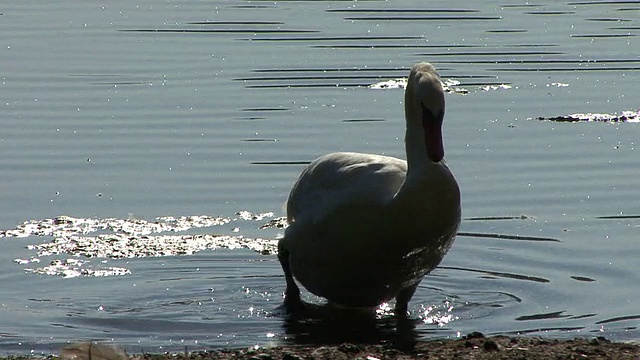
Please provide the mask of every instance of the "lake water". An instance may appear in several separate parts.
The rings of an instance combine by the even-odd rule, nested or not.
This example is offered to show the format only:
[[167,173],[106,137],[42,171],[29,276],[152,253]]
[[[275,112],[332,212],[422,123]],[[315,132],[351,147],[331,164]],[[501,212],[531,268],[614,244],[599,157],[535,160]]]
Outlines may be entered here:
[[[60,234],[29,231],[0,233],[0,350],[2,354],[55,351],[71,341],[86,340],[113,342],[134,352],[270,345],[458,337],[475,330],[488,334],[530,334],[556,337],[601,336],[620,341],[640,339],[640,247],[640,125],[632,122],[562,122],[537,120],[576,113],[615,113],[638,110],[640,2],[568,2],[368,1],[140,1],[6,2],[0,9],[0,229],[11,230],[28,220],[32,230],[51,228],[57,216],[57,225],[92,220],[92,226],[70,231],[96,245],[104,234],[139,241],[140,252],[121,257],[108,253],[89,258],[85,248],[54,254],[41,251]],[[409,306],[417,326],[399,334],[385,311],[376,322],[338,321],[328,308],[316,319],[286,320],[276,312],[285,286],[276,256],[251,244],[271,245],[283,229],[259,227],[281,215],[289,188],[306,162],[324,153],[339,150],[379,153],[404,157],[402,89],[371,89],[369,85],[405,76],[416,61],[434,62],[444,80],[461,82],[447,97],[445,132],[446,158],[462,187],[463,220],[458,238],[442,265],[425,278]],[[113,225],[165,221],[157,217],[222,216],[221,222],[163,228],[171,235],[190,234],[194,240],[217,234],[242,243],[180,254],[148,251],[149,232],[117,230]],[[305,293],[305,300],[322,305],[322,300]],[[266,216],[256,219],[241,210]]]

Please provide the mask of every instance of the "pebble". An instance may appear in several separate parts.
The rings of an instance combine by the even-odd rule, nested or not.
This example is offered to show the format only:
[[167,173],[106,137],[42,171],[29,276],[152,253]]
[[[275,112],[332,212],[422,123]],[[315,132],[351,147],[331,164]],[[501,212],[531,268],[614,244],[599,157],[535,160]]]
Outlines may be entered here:
[[489,339],[484,342],[483,347],[485,351],[498,351],[499,349],[499,348],[498,344],[494,341]]
[[299,356],[295,354],[289,353],[285,353],[283,356],[282,360],[302,360],[302,357]]

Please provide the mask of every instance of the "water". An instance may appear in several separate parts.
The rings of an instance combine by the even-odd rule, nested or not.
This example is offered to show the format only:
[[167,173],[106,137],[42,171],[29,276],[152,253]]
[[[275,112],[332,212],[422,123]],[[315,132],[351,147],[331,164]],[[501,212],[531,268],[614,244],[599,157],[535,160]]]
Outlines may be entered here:
[[[562,2],[541,1],[533,4],[447,2],[383,1],[231,1],[219,2],[146,1],[11,3],[0,8],[1,105],[0,138],[0,229],[12,229],[24,221],[67,215],[78,218],[153,219],[160,216],[209,215],[237,218],[237,211],[281,213],[289,189],[304,163],[328,151],[347,150],[403,156],[402,90],[370,90],[367,85],[404,76],[414,61],[433,61],[444,79],[459,80],[469,95],[448,94],[445,127],[446,157],[462,188],[464,218],[458,239],[440,267],[424,279],[410,305],[417,327],[399,332],[387,315],[374,323],[330,320],[336,315],[323,308],[319,320],[287,322],[276,313],[285,284],[276,257],[242,249],[204,250],[191,255],[116,259],[41,255],[26,246],[51,242],[53,237],[1,238],[0,353],[51,352],[73,340],[109,340],[136,352],[304,343],[324,343],[349,340],[358,333],[368,341],[454,337],[473,331],[495,334],[523,333],[559,337],[603,335],[619,341],[639,339],[637,237],[639,209],[637,124],[590,122],[566,123],[534,120],[575,113],[637,111],[639,8],[636,3]],[[67,259],[87,261],[83,268],[120,267],[131,273],[121,276],[49,276],[26,271]],[[239,220],[222,225],[188,230],[192,234],[216,234],[275,239],[282,229],[258,229],[265,221]],[[306,301],[321,304],[321,300],[306,294]],[[39,258],[24,265],[13,260]]]

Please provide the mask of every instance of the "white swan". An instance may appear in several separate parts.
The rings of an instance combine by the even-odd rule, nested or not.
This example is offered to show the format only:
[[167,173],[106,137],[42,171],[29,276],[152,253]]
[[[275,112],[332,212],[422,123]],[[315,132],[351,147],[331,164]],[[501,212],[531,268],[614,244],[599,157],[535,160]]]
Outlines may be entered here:
[[332,303],[346,307],[372,307],[396,298],[396,314],[406,314],[408,303],[422,278],[439,264],[454,240],[461,218],[460,194],[457,182],[443,159],[444,154],[441,127],[444,115],[445,104],[443,88],[434,67],[426,62],[412,66],[405,92],[405,107],[406,129],[405,142],[407,161],[380,155],[344,152],[327,154],[315,160],[304,169],[291,191],[287,204],[287,218],[289,225],[279,243],[279,257],[286,279],[285,304],[300,304],[300,293],[293,276],[308,290]]

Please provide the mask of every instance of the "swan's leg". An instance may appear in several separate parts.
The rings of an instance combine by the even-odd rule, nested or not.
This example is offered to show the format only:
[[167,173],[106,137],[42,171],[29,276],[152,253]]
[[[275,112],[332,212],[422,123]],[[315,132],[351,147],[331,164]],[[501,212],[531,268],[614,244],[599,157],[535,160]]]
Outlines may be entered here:
[[280,241],[278,247],[278,258],[280,262],[285,275],[286,284],[285,297],[285,304],[290,304],[294,305],[301,302],[300,295],[300,291],[294,279],[290,268],[289,259],[289,252],[284,247]]
[[414,294],[417,288],[419,283],[416,284],[401,290],[396,297],[396,301],[395,310],[396,316],[406,316],[408,311],[408,304],[410,300]]

